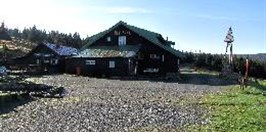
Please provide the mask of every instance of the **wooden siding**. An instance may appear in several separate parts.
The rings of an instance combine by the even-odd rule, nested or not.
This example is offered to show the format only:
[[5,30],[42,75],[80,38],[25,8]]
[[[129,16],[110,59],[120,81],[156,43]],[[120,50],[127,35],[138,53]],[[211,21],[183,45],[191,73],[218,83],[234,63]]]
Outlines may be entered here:
[[[91,45],[91,47],[96,46],[118,46],[118,36],[126,36],[127,41],[127,45],[140,45],[140,49],[139,53],[143,58],[139,60],[135,60],[138,61],[138,74],[142,74],[142,75],[146,74],[143,71],[148,68],[159,68],[159,70],[158,74],[162,74],[163,75],[169,72],[178,72],[178,68],[177,64],[178,58],[172,54],[156,45],[145,39],[132,31],[121,25],[112,31],[108,33]],[[155,54],[161,57],[159,58],[161,59],[152,59],[150,58],[150,54]],[[109,42],[107,41],[107,37],[111,37],[111,41]],[[117,32],[120,32],[120,35],[116,35]],[[162,56],[164,56],[164,61],[162,61]]]
[[[28,67],[33,66],[46,67],[46,69],[52,72],[64,72],[65,68],[64,69],[65,65],[64,57],[62,56],[57,55],[56,53],[47,47],[41,44],[40,44],[25,56],[18,58],[16,58],[13,60],[11,65],[13,65],[27,68]],[[58,60],[58,64],[54,65],[52,65],[49,63],[43,63],[44,59],[43,57],[40,58],[41,64],[38,65],[37,62],[37,58],[39,58],[35,56],[35,53],[48,54],[52,55],[52,57],[49,57],[49,62],[52,59],[56,59]]]
[[[72,74],[77,74],[77,68],[79,67],[81,75],[93,76],[100,77],[107,76],[105,77],[112,76],[127,76],[129,71],[128,70],[128,59],[126,58],[70,58],[66,59],[66,72]],[[95,60],[95,65],[90,65],[86,64],[86,60]],[[113,68],[109,68],[109,61],[114,61],[115,63],[115,67]]]
[[[126,36],[127,45],[137,45],[142,43],[143,42],[143,38],[140,37],[140,36],[133,32],[121,25],[122,26],[119,26],[114,30],[108,33],[102,37],[102,38],[98,40],[93,44],[90,46],[118,46],[118,37],[121,36]],[[107,37],[111,37],[111,41],[109,42],[107,41]],[[120,32],[120,35],[116,35],[115,31],[116,32]]]
[[16,59],[21,62],[20,63],[32,64],[36,64],[36,58],[34,54],[37,53],[50,54],[54,55],[55,58],[61,58],[50,49],[43,45],[38,45],[38,46],[25,56],[23,57],[21,58],[23,59]]

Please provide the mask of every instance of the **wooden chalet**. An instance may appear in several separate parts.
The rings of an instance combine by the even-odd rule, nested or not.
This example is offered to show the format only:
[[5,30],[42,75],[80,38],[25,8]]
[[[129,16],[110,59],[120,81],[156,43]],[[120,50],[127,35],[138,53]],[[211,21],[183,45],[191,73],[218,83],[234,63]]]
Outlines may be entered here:
[[78,50],[74,48],[50,43],[45,42],[38,44],[34,49],[24,56],[13,59],[12,63],[16,65],[17,65],[31,69],[36,69],[48,71],[53,72],[64,72],[65,70],[65,58],[77,53]]
[[99,33],[89,38],[88,39],[88,43],[82,47],[80,52],[75,56],[71,57],[66,60],[66,72],[71,73],[76,73],[86,75],[99,76],[120,76],[143,75],[156,75],[163,76],[169,73],[179,73],[179,65],[178,67],[179,60],[182,56],[181,52],[178,51],[171,47],[176,43],[163,38],[161,34],[160,34],[143,29],[133,26],[127,24],[127,23],[121,21],[116,24],[107,30]]

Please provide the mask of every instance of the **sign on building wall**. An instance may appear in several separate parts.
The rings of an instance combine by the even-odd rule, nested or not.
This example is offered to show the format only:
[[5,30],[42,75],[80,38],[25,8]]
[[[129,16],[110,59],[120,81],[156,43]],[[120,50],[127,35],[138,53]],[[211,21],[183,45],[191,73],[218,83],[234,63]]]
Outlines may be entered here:
[[114,35],[118,35],[116,36],[121,35],[131,35],[131,31],[123,30],[119,31],[121,30],[115,30],[114,33]]

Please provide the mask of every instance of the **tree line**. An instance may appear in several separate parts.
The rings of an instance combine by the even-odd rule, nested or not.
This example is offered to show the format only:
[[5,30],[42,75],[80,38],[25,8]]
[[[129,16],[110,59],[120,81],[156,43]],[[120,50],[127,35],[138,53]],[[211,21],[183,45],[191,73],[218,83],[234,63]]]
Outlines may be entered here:
[[47,32],[46,30],[36,29],[38,28],[34,25],[33,27],[25,28],[21,31],[20,30],[16,28],[12,29],[7,29],[8,34],[12,37],[13,37],[26,40],[33,42],[39,43],[40,42],[46,41],[50,43],[54,43],[67,46],[78,48],[82,47],[83,43],[83,41],[80,36],[79,33],[75,32],[74,34],[68,33],[70,34],[62,33],[58,32],[60,31],[53,31]]
[[[196,67],[202,68],[206,68],[210,70],[221,71],[225,63],[226,64],[228,62],[228,58],[221,54],[213,54],[197,53],[187,52],[183,52],[184,56],[185,56],[182,60],[183,63],[188,63],[192,64]],[[250,62],[250,68],[249,75],[253,77],[266,79],[266,62],[261,61],[249,60]],[[238,57],[234,56],[234,62],[233,66],[234,72],[241,72],[244,76],[245,70],[245,66],[246,58]]]

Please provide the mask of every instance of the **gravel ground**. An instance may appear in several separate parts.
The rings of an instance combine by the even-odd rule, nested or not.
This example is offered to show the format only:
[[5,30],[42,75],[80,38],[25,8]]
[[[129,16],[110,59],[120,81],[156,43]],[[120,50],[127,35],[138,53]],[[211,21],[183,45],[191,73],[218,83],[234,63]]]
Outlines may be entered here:
[[[152,131],[156,130],[171,131],[180,130],[184,125],[199,124],[205,124],[209,122],[208,119],[201,117],[208,111],[196,103],[204,94],[212,92],[219,92],[224,86],[199,84],[200,80],[190,77],[191,81],[196,80],[197,85],[190,81],[184,81],[190,83],[183,83],[141,80],[100,79],[85,77],[77,77],[69,75],[52,75],[38,78],[29,78],[29,80],[39,84],[45,84],[51,86],[64,87],[67,92],[65,98],[38,98],[35,100],[17,107],[15,110],[0,116],[0,131],[86,131]],[[216,83],[220,79],[214,78],[209,78]],[[206,77],[201,80],[206,82]]]

